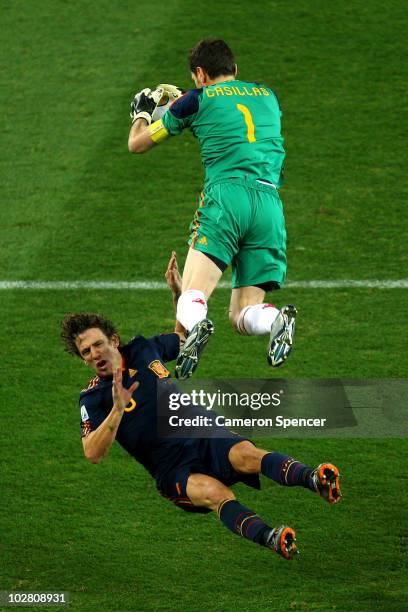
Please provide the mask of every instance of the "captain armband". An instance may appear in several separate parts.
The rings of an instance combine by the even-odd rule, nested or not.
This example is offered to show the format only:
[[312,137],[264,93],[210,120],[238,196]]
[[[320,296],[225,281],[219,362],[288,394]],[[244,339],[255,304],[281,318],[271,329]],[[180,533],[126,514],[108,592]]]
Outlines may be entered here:
[[161,118],[153,123],[149,127],[148,125],[148,129],[151,139],[156,143],[160,142],[169,136],[168,130],[164,127],[163,122]]

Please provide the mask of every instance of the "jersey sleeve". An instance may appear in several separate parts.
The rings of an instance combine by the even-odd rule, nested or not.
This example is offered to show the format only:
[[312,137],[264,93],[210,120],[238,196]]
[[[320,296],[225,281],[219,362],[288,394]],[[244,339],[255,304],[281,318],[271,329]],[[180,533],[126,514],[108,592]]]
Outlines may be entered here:
[[102,412],[97,410],[90,404],[89,400],[85,397],[80,397],[80,412],[81,416],[80,425],[80,432],[81,438],[86,437],[93,431],[96,430],[106,417]]
[[152,337],[149,341],[150,343],[154,344],[155,349],[157,350],[162,360],[165,362],[173,361],[178,356],[180,348],[180,339],[177,333],[172,333],[170,334],[164,334]]
[[198,89],[194,89],[187,92],[173,103],[164,115],[162,119],[163,124],[167,131],[171,135],[178,135],[186,128],[190,127],[199,109],[199,104],[202,94],[202,90]]

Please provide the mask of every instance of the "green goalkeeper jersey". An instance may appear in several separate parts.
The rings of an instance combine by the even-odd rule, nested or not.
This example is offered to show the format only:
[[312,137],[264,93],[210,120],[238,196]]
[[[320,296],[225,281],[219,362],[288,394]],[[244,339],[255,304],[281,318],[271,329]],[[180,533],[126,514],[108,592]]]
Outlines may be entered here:
[[202,160],[205,168],[205,186],[221,180],[227,180],[234,177],[264,180],[280,187],[282,180],[282,168],[285,155],[281,133],[281,112],[278,100],[274,92],[265,85],[237,80],[230,80],[201,88],[191,90],[175,101],[163,117],[163,124],[170,135],[180,134],[184,128],[189,128],[200,143]]

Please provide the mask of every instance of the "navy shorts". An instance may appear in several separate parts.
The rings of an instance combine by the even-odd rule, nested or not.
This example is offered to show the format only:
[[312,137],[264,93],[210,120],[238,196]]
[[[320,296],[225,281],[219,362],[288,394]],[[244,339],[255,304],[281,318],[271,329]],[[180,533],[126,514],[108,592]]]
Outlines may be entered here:
[[232,433],[229,438],[203,438],[189,439],[186,443],[184,451],[176,466],[156,477],[156,484],[161,495],[185,511],[203,513],[211,512],[210,508],[194,506],[187,494],[186,490],[188,477],[194,473],[204,474],[217,479],[227,486],[240,482],[260,490],[260,483],[258,474],[241,474],[235,471],[229,461],[228,456],[230,449],[239,442],[248,441],[248,439]]

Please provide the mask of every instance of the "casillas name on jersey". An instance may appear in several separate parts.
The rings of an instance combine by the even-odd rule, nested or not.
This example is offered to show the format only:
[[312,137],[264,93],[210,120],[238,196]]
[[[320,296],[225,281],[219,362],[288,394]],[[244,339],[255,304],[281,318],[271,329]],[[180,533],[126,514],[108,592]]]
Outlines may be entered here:
[[[139,385],[133,394],[130,402],[126,408],[117,432],[116,439],[126,451],[149,470],[154,477],[157,466],[163,459],[168,441],[157,439],[157,418],[156,414],[157,394],[157,380],[170,376],[170,372],[164,364],[175,359],[179,351],[179,336],[174,333],[157,336],[147,339],[141,336],[137,336],[121,349],[124,387],[129,388],[133,382],[138,381]],[[87,436],[103,422],[112,409],[112,377],[102,378],[95,377],[87,389],[80,392],[81,430],[82,437]]]
[[206,173],[205,186],[217,181],[236,177],[265,180],[279,186],[282,181],[282,168],[285,155],[281,133],[281,110],[276,94],[268,86],[257,83],[232,80],[189,91],[174,102],[162,118],[163,125],[170,135],[180,134],[185,128],[190,128],[193,134],[199,139],[202,158]]

